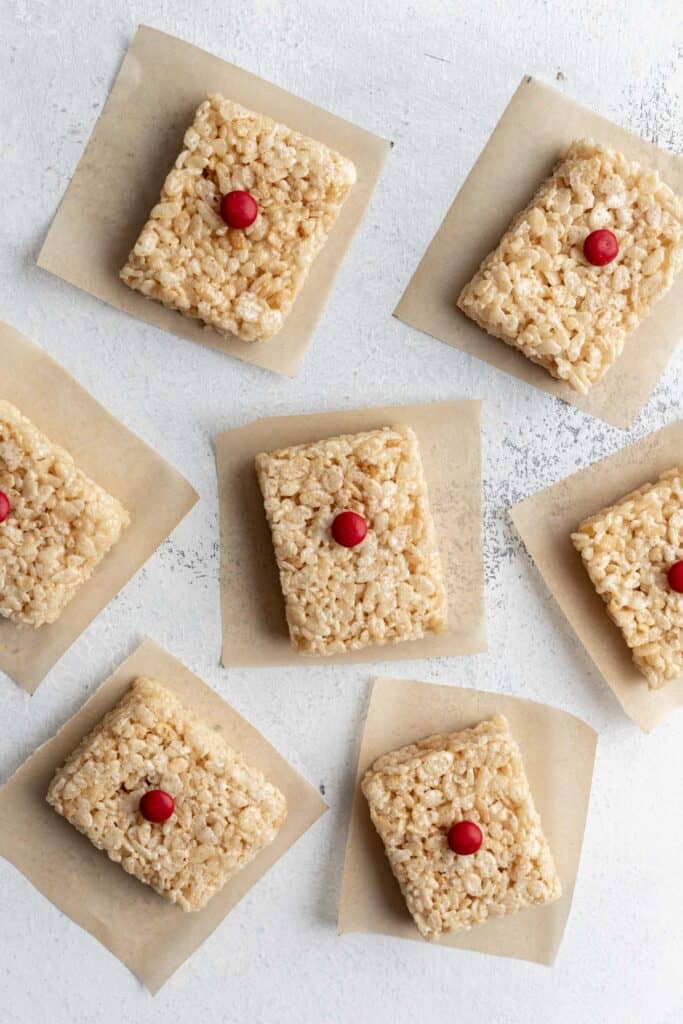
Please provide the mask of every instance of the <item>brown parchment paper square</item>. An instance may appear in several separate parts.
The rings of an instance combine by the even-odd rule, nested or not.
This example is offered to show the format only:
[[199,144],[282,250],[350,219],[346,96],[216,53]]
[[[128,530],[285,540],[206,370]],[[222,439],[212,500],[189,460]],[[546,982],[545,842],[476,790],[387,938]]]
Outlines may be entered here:
[[[55,623],[35,628],[20,627],[0,617],[0,668],[31,694],[66,651],[146,561],[199,499],[193,488],[174,468],[106,411],[73,377],[34,343],[8,325],[0,322],[0,397],[12,403],[55,443],[67,449],[81,469],[125,505],[132,520],[117,543],[80,588]],[[154,502],[149,501],[150,485],[154,490]]]
[[451,686],[439,686],[411,680],[380,678],[374,682],[360,750],[343,873],[339,913],[339,932],[372,932],[424,942],[412,920],[384,852],[383,844],[371,821],[367,802],[359,787],[364,773],[380,755],[435,734],[465,729],[498,713],[505,715],[521,751],[533,798],[541,819],[564,891],[560,899],[548,906],[528,908],[506,917],[493,919],[468,931],[444,936],[434,944],[552,965],[560,946],[571,905],[578,870],[589,801],[597,740],[596,732],[578,718],[566,712],[530,700]]
[[[119,958],[154,994],[203,942],[250,889],[327,809],[319,793],[243,718],[204,682],[148,638],[131,655],[54,737],[37,749],[0,790],[0,852],[48,899]],[[285,794],[289,813],[275,840],[218,892],[201,912],[186,913],[128,874],[47,805],[44,795],[55,771],[90,729],[117,703],[134,679],[142,674],[154,677],[214,728]]]
[[628,428],[646,403],[676,347],[682,332],[679,312],[683,299],[683,276],[680,272],[668,294],[653,305],[651,313],[626,341],[624,350],[606,376],[583,396],[503,342],[486,334],[455,306],[460,292],[504,233],[513,217],[526,206],[544,179],[549,175],[563,148],[576,138],[589,137],[619,150],[629,158],[659,171],[663,179],[678,195],[683,195],[683,157],[668,153],[581,106],[553,88],[526,75],[516,91],[422,259],[393,314],[402,321],[618,427]]
[[[392,144],[194,46],[143,25],[136,32],[104,108],[55,217],[38,258],[39,266],[115,307],[178,336],[215,348],[242,360],[287,376],[294,376],[306,352],[349,245],[362,220]],[[248,343],[222,335],[129,289],[117,277],[159,194],[163,181],[181,149],[183,136],[202,100],[213,90],[332,147],[355,163],[358,177],[323,250],[316,259],[305,284],[282,330],[272,341]]]
[[[486,650],[482,539],[480,422],[482,404],[476,400],[387,407],[262,419],[217,437],[216,447],[221,533],[221,566],[222,662],[224,666],[271,666],[352,663],[473,654]],[[448,630],[425,638],[328,656],[297,654],[291,647],[274,551],[254,466],[254,457],[260,452],[344,434],[371,430],[397,422],[414,429],[419,441],[449,604]]]
[[649,732],[674,709],[683,706],[683,676],[656,690],[650,690],[646,680],[635,665],[621,631],[608,617],[605,604],[594,588],[570,537],[584,518],[619,500],[631,491],[657,478],[659,474],[681,463],[683,456],[683,420],[679,420],[646,438],[528,498],[511,509],[511,518],[542,576],[598,669],[630,718],[645,732]]

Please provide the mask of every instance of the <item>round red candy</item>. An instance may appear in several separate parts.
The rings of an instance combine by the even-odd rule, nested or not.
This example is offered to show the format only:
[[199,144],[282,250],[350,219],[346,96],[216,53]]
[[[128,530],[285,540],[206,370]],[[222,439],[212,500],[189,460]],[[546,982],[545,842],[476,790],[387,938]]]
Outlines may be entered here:
[[258,214],[258,204],[251,194],[242,190],[237,190],[224,195],[221,201],[220,213],[223,219],[230,228],[239,229],[245,229],[254,223]]
[[618,241],[614,233],[606,229],[601,229],[592,232],[585,238],[583,249],[585,257],[590,264],[597,266],[603,266],[613,261],[617,256],[619,249]]
[[149,821],[156,823],[161,823],[167,820],[174,812],[174,801],[172,796],[163,790],[155,789],[145,793],[140,800],[139,809],[143,817]]
[[481,830],[475,823],[465,820],[451,826],[448,833],[448,842],[451,849],[454,853],[461,855],[471,855],[477,852],[481,846],[483,841],[483,835]]
[[678,593],[683,593],[683,560],[672,564],[668,572],[667,579],[670,588]]
[[4,522],[8,517],[11,510],[11,506],[8,497],[4,492],[0,491],[0,523]]
[[367,523],[361,515],[352,511],[344,511],[337,515],[332,524],[332,534],[335,541],[342,546],[349,548],[355,547],[363,541],[367,534]]

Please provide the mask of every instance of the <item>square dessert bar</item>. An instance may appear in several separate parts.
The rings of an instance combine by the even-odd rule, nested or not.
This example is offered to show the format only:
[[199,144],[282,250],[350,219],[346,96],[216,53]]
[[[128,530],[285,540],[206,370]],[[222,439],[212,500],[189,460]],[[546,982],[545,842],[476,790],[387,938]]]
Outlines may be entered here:
[[571,537],[596,590],[604,600],[608,614],[621,631],[635,663],[652,689],[661,687],[683,674],[683,593],[676,592],[668,583],[670,567],[683,559],[683,467],[677,467],[663,473],[655,483],[649,483],[583,521]]
[[[287,814],[285,796],[227,744],[221,735],[199,720],[157,681],[140,676],[124,696],[82,742],[55,775],[48,789],[47,803],[128,872],[186,911],[200,910],[227,881],[254,858],[259,851],[274,840]],[[160,790],[173,799],[173,812],[164,820],[147,820],[140,809],[144,794]]]
[[[495,250],[489,254],[459,296],[458,307],[488,333],[508,343],[557,378],[567,381],[575,390],[584,393],[606,373],[622,351],[626,338],[649,312],[651,304],[668,290],[683,262],[683,203],[653,170],[645,169],[610,149],[586,140],[574,140],[525,210],[514,219]],[[583,253],[583,243],[591,232],[608,229],[618,241],[618,256],[605,265],[592,265]]]
[[[126,285],[221,332],[233,334],[246,341],[270,340],[281,328],[357,177],[353,163],[324,145],[214,93],[199,108],[184,137],[184,147],[166,179],[160,197],[120,274]],[[247,228],[229,227],[221,214],[221,198],[233,192],[248,192],[258,205],[257,219]]]
[[[420,933],[430,940],[524,908],[549,903],[561,896],[561,885],[532,798],[519,749],[503,716],[498,716],[463,731],[433,736],[380,757],[362,779],[362,791],[368,802],[372,821],[384,844],[387,857]],[[461,822],[473,823],[480,832],[481,846],[473,853],[455,853],[448,840],[451,828]]]
[[[410,428],[394,426],[357,434],[341,436],[256,456],[256,469],[274,545],[292,646],[304,654],[329,654],[350,651],[371,645],[421,638],[427,633],[444,631],[447,624],[447,602],[417,438]],[[366,523],[367,535],[353,547],[336,542],[332,529],[340,513],[353,514]]]
[[36,627],[56,621],[78,589],[117,541],[130,519],[122,504],[83,473],[66,450],[54,444],[9,402],[0,400],[0,490],[8,501],[3,503],[6,516],[0,523],[0,614],[15,623]]

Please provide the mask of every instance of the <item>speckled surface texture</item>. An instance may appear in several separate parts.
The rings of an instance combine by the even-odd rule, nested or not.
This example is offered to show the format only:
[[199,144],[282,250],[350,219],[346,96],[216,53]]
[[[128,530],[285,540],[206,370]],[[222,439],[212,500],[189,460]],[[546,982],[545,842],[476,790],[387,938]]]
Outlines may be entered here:
[[[682,813],[683,718],[674,715],[648,739],[624,717],[534,570],[505,517],[510,503],[682,415],[683,345],[632,432],[625,435],[402,325],[389,313],[524,71],[554,82],[576,99],[669,148],[683,149],[682,24],[678,0],[559,4],[539,0],[449,3],[365,0],[346,18],[326,0],[147,2],[6,0],[0,7],[0,122],[2,126],[3,244],[0,254],[0,315],[46,348],[123,421],[176,465],[200,491],[202,501],[30,698],[7,679],[0,679],[0,780],[57,728],[147,631],[223,694],[314,782],[323,786],[332,810],[263,880],[154,1000],[114,957],[47,903],[13,868],[0,861],[0,1024],[110,1024],[200,1020],[205,1024],[395,1024],[406,1020],[640,1024],[673,1024],[683,1017]],[[402,665],[404,676],[498,690],[546,701],[583,716],[602,733],[575,906],[554,969],[374,936],[336,936],[336,908],[357,745],[371,673],[363,666],[227,672],[219,668],[218,527],[212,436],[262,415],[457,397],[484,399],[485,519],[489,652],[483,656]],[[297,380],[283,380],[132,320],[35,268],[38,249],[139,20],[178,34],[396,142],[387,167]]]

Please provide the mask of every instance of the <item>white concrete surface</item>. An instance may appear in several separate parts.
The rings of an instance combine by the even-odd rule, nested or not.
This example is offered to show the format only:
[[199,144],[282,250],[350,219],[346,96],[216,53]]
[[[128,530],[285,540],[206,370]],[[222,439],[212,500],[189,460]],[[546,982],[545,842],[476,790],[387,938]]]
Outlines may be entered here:
[[[679,0],[574,0],[467,0],[463,2],[383,0],[333,4],[318,0],[197,1],[5,0],[0,6],[0,172],[2,184],[0,315],[43,345],[120,418],[179,467],[201,492],[202,502],[64,658],[31,700],[7,679],[0,679],[0,779],[5,779],[88,695],[146,631],[226,696],[325,791],[332,810],[275,868],[153,1000],[118,961],[41,897],[15,869],[0,861],[0,1024],[157,1024],[168,1021],[231,1024],[392,1024],[403,1021],[514,1024],[675,1024],[683,1019],[682,716],[672,717],[649,740],[625,719],[511,531],[504,514],[512,502],[681,415],[682,349],[629,436],[606,426],[394,321],[389,312],[524,71],[539,75],[593,108],[672,149],[682,150],[681,14]],[[485,398],[486,575],[490,647],[482,657],[391,665],[392,673],[530,696],[578,713],[601,731],[594,790],[575,902],[561,952],[554,969],[372,936],[336,937],[336,909],[355,756],[372,667],[226,672],[218,667],[219,632],[216,485],[211,441],[215,433],[264,414],[454,397]],[[36,269],[35,256],[138,21],[174,32],[396,142],[388,166],[297,381],[286,381],[140,324]]]

